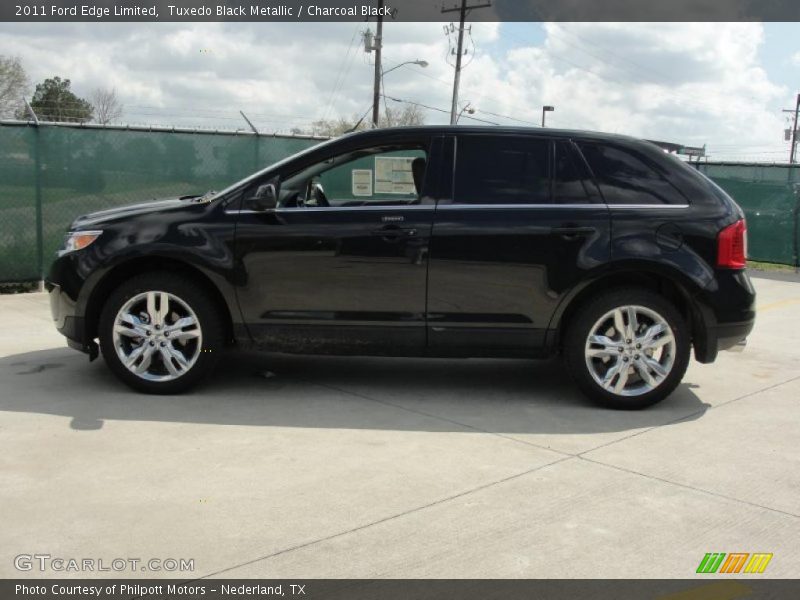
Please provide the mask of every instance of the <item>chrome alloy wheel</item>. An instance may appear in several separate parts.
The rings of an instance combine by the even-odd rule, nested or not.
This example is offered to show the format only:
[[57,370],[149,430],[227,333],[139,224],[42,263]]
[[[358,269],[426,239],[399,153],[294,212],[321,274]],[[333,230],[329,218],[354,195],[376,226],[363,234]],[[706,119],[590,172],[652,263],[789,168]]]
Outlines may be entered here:
[[596,382],[607,391],[620,396],[638,396],[648,393],[660,385],[669,375],[674,365],[676,352],[676,343],[673,330],[662,316],[650,308],[634,305],[617,307],[604,315],[592,326],[585,345],[585,361],[591,375]]
[[120,361],[132,373],[145,380],[163,382],[175,380],[190,370],[199,358],[202,347],[202,331],[196,315],[188,304],[173,294],[161,291],[148,291],[132,297],[119,310],[115,318],[113,330],[113,343]]

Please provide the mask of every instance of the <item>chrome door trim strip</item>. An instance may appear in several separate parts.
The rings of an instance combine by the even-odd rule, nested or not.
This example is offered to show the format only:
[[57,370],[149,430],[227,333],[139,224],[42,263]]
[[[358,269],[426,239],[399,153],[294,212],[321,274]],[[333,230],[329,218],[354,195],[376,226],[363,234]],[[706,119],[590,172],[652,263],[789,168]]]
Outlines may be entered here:
[[592,209],[605,208],[604,204],[597,203],[595,204],[440,204],[436,209],[451,210],[478,210],[501,209],[546,209],[561,208]]
[[567,203],[563,204],[442,204],[438,205],[437,209],[452,210],[472,210],[495,209],[553,209],[558,208],[581,209],[585,210],[590,209],[604,208],[615,209],[647,209],[651,210],[666,209],[684,209],[689,208],[689,204],[673,205],[631,204],[606,204],[600,203],[578,204],[572,204]]
[[410,210],[434,210],[436,207],[432,204],[427,205],[420,205],[358,206],[302,207],[284,207],[260,211],[247,209],[235,210],[225,210],[226,214],[269,214],[313,212],[344,211],[389,211],[387,212]]
[[245,209],[237,210],[226,210],[225,213],[231,215],[307,212],[350,211],[392,211],[415,210],[467,210],[530,209],[541,210],[562,208],[582,210],[605,208],[616,210],[674,210],[689,209],[689,204],[662,205],[648,204],[607,204],[595,203],[593,204],[445,204],[382,206],[341,206],[319,207],[285,207],[261,211]]

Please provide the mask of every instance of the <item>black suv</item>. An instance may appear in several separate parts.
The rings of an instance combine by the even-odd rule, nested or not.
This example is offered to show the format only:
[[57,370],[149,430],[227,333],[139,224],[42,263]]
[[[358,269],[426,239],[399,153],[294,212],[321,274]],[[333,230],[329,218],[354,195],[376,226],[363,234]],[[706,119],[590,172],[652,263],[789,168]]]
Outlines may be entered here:
[[54,321],[71,346],[96,358],[99,348],[112,372],[135,389],[155,393],[179,393],[210,372],[222,349],[233,344],[289,353],[450,357],[545,357],[561,352],[577,384],[590,398],[616,408],[641,408],[667,397],[683,379],[692,346],[698,362],[713,362],[719,350],[740,346],[753,327],[755,292],[745,271],[746,229],[741,208],[710,180],[649,142],[618,136],[583,132],[513,128],[415,127],[368,131],[325,142],[271,166],[220,192],[113,209],[80,217],[72,225],[47,282]]

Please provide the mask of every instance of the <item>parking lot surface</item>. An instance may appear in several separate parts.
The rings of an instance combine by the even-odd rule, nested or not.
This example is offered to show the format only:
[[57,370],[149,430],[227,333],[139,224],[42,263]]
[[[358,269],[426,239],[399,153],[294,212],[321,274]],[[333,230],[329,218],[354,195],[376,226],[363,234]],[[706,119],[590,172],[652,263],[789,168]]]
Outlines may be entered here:
[[[574,389],[558,361],[389,359],[301,357],[235,352],[225,358],[216,375],[191,394],[169,397],[141,396],[122,386],[102,364],[68,348],[51,323],[45,294],[0,295],[0,509],[4,523],[0,563],[1,577],[188,577],[619,578],[692,577],[706,552],[766,552],[774,555],[762,577],[797,577],[800,555],[800,282],[755,278],[759,309],[756,327],[743,354],[722,353],[715,365],[692,364],[681,387],[663,403],[639,413],[617,412],[592,406]],[[22,553],[67,558],[194,559],[194,571],[53,572],[17,571],[14,558]]]

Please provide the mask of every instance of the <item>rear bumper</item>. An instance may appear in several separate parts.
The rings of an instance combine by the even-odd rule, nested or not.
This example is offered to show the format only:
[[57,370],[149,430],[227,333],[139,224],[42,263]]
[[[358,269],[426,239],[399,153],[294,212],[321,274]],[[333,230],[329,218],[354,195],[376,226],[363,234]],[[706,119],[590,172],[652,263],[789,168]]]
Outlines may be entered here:
[[755,308],[756,293],[746,272],[717,270],[715,290],[695,299],[695,308],[693,325],[695,358],[702,363],[713,363],[719,351],[730,350],[742,350],[744,341],[754,328],[756,315]]
[[754,327],[755,319],[745,321],[712,325],[706,324],[703,329],[703,335],[696,335],[694,341],[694,351],[696,360],[701,363],[711,363],[715,361],[719,351],[729,350],[742,351],[746,343],[746,339]]
[[717,350],[742,350],[743,346],[740,344],[744,341],[754,328],[754,320],[743,322],[719,324],[716,327]]

